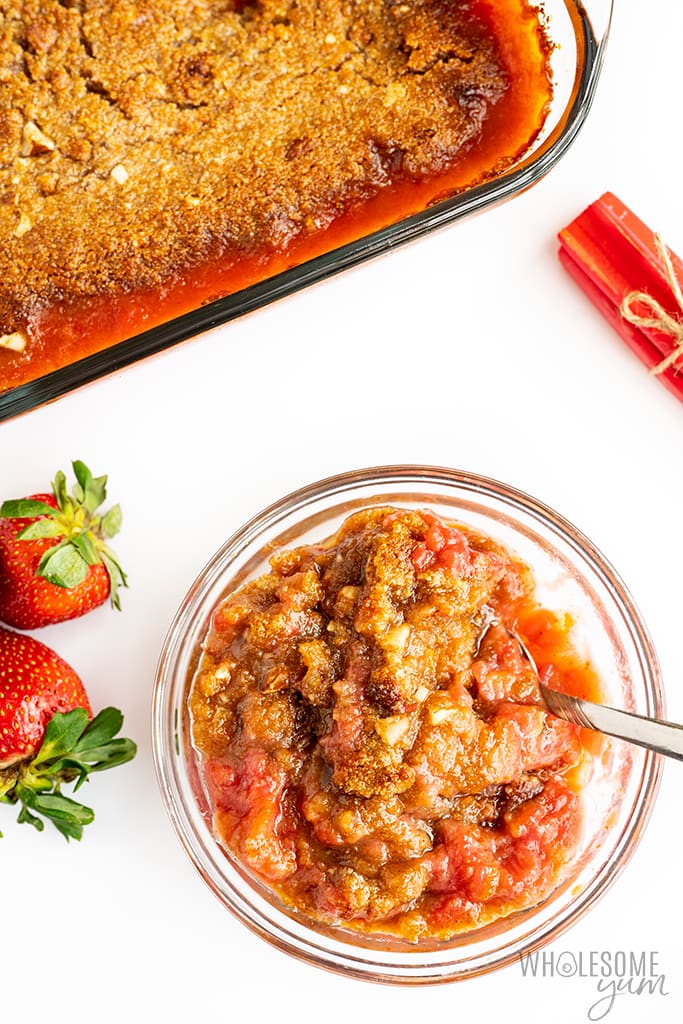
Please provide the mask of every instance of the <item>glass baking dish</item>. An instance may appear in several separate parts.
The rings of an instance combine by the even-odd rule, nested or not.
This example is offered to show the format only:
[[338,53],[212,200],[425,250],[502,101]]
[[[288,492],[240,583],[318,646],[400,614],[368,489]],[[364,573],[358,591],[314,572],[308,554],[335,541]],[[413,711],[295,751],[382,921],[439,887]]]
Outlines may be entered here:
[[428,204],[421,210],[257,282],[169,320],[29,382],[0,393],[0,421],[39,406],[107,374],[235,318],[396,247],[524,191],[542,178],[562,157],[582,126],[592,103],[600,73],[612,14],[613,0],[543,0],[540,4],[549,37],[555,45],[551,58],[554,92],[549,113],[542,132],[528,151],[512,168],[480,185]]

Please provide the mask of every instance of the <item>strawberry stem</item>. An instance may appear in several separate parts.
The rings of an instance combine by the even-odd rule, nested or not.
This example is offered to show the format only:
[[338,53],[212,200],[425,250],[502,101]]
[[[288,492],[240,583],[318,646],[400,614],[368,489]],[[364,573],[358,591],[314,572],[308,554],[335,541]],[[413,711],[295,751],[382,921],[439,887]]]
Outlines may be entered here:
[[72,590],[84,581],[91,566],[102,564],[109,576],[110,588],[110,600],[113,607],[120,610],[119,587],[128,587],[127,578],[114,554],[106,543],[119,532],[122,521],[121,507],[116,504],[103,513],[97,511],[106,499],[107,476],[95,477],[83,462],[77,460],[72,463],[76,481],[70,496],[67,490],[65,473],[58,471],[51,487],[58,508],[36,499],[20,499],[4,501],[0,507],[0,518],[39,518],[25,527],[17,536],[17,540],[31,540],[54,537],[56,543],[45,551],[39,562],[36,574],[57,586]]
[[76,708],[64,714],[58,712],[50,719],[40,748],[34,758],[16,767],[11,778],[0,782],[0,802],[21,805],[17,821],[30,824],[41,832],[44,827],[43,817],[49,820],[66,839],[81,839],[83,828],[95,818],[92,809],[62,794],[61,784],[74,782],[75,793],[91,773],[108,769],[131,760],[136,755],[137,745],[128,738],[115,738],[123,723],[123,717],[118,709],[109,707],[103,710],[90,722],[86,709]]

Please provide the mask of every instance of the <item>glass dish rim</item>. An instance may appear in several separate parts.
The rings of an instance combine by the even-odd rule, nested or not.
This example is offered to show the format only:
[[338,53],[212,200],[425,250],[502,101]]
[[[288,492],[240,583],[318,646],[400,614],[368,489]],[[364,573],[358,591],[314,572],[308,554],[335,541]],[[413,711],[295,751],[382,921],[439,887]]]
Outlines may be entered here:
[[[481,498],[500,501],[513,512],[524,513],[557,536],[589,564],[626,623],[640,665],[648,713],[665,718],[665,707],[659,663],[645,623],[624,582],[599,549],[567,519],[524,491],[487,476],[450,468],[419,465],[377,466],[338,474],[302,487],[268,506],[233,533],[198,574],[169,627],[158,662],[152,702],[152,748],[157,783],[177,837],[200,876],[223,905],[244,924],[271,945],[307,963],[341,974],[380,983],[421,985],[458,981],[499,969],[553,941],[580,919],[611,886],[633,855],[651,815],[661,779],[663,758],[648,751],[636,773],[637,789],[608,860],[598,875],[591,878],[579,895],[575,906],[565,905],[560,921],[553,919],[534,929],[535,908],[531,913],[531,928],[512,943],[507,953],[504,940],[495,949],[496,959],[481,964],[482,953],[473,967],[436,975],[429,973],[427,967],[441,968],[444,964],[427,965],[424,973],[391,974],[391,965],[373,960],[373,951],[349,941],[349,954],[345,957],[325,947],[325,936],[311,930],[302,943],[294,929],[288,930],[273,922],[229,883],[233,900],[215,884],[207,857],[193,847],[193,839],[201,848],[203,840],[190,823],[194,835],[189,835],[179,818],[185,812],[182,794],[172,778],[182,758],[176,757],[166,769],[164,756],[173,748],[179,754],[177,717],[171,725],[164,704],[164,688],[170,692],[168,661],[178,643],[178,633],[189,623],[193,605],[201,601],[201,592],[211,589],[229,566],[224,564],[229,552],[239,564],[241,553],[268,528],[276,528],[294,512],[305,521],[307,507],[322,499],[331,504],[334,498],[371,485],[395,488],[401,485],[454,486]],[[405,963],[396,968],[407,970]]]
[[614,0],[608,0],[609,12],[604,32],[598,40],[582,0],[565,0],[566,5],[572,5],[582,33],[578,40],[583,50],[583,63],[578,70],[572,96],[556,127],[540,148],[511,171],[473,188],[434,204],[401,220],[222,298],[206,304],[26,383],[0,393],[0,422],[53,401],[79,388],[209,330],[222,325],[357,265],[527,190],[537,183],[559,162],[576,138],[591,108],[602,68],[614,9]]

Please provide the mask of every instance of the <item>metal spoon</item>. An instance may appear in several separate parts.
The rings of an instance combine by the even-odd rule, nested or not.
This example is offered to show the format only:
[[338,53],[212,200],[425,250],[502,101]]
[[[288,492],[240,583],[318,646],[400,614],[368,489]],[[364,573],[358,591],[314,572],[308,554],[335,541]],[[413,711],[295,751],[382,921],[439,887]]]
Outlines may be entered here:
[[[518,634],[513,630],[504,626],[509,635],[518,643],[520,650],[535,674],[541,695],[548,710],[558,717],[573,723],[629,742],[679,760],[683,760],[683,725],[655,719],[603,705],[554,690],[543,683],[532,655]],[[484,632],[494,623],[502,625],[496,618],[487,616],[484,626]]]

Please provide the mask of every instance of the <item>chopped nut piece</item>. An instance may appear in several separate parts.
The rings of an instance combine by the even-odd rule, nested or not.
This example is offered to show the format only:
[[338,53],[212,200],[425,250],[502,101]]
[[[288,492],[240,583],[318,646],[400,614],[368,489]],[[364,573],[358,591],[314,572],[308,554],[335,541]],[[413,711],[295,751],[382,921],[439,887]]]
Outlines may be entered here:
[[403,652],[408,644],[410,633],[410,627],[406,622],[388,631],[384,640],[384,645],[389,648],[398,652]]
[[409,729],[411,720],[409,716],[403,716],[399,715],[377,720],[375,723],[375,729],[378,734],[388,745],[392,746],[399,742],[405,736]]
[[214,672],[215,678],[221,682],[229,679],[236,664],[235,660],[231,659],[221,663]]
[[397,103],[402,102],[406,94],[406,85],[398,81],[393,81],[386,87],[383,105],[388,108],[393,106]]
[[446,721],[455,718],[461,713],[457,708],[443,708],[430,709],[429,714],[429,719],[431,724],[436,725],[441,724]]
[[0,337],[0,347],[18,352],[24,351],[27,343],[27,338],[22,332],[14,332],[13,333],[1,336]]
[[118,164],[112,168],[110,175],[118,184],[122,185],[126,183],[129,177],[129,175],[125,168],[122,164]]
[[25,234],[32,228],[33,224],[31,220],[25,212],[21,212],[19,222],[13,234],[17,237],[21,237]]
[[24,144],[22,150],[23,156],[38,156],[55,150],[55,143],[39,129],[34,122],[28,121],[24,126],[23,132]]

